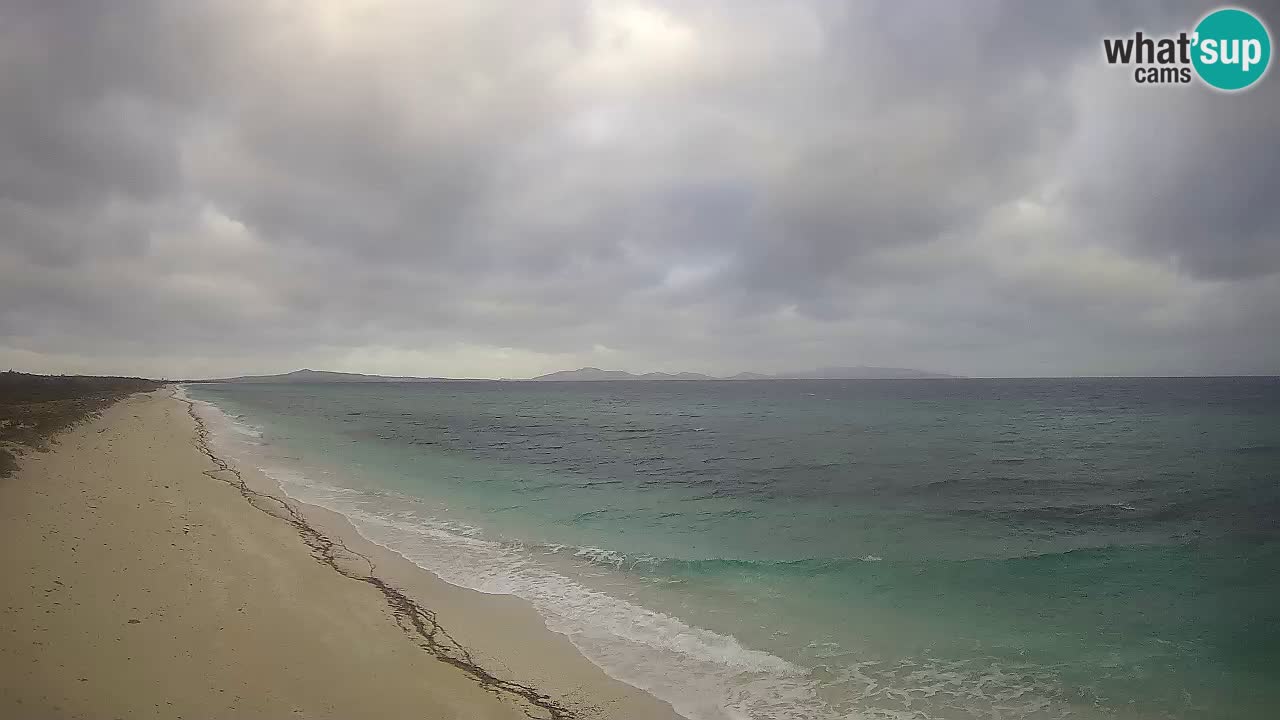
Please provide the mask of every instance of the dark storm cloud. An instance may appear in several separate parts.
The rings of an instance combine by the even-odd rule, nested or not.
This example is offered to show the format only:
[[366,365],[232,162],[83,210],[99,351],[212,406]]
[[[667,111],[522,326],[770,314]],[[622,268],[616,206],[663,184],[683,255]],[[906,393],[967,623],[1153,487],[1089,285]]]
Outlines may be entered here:
[[34,368],[189,374],[282,370],[298,365],[399,373],[513,376],[585,363],[637,369],[762,370],[833,364],[896,364],[978,374],[1274,372],[1280,364],[1273,316],[1280,305],[1280,219],[1272,202],[1280,124],[1274,76],[1249,93],[1228,97],[1195,87],[1137,88],[1125,70],[1102,63],[1102,36],[1188,28],[1209,6],[1155,4],[638,2],[452,3],[30,3],[0,0],[0,362]]

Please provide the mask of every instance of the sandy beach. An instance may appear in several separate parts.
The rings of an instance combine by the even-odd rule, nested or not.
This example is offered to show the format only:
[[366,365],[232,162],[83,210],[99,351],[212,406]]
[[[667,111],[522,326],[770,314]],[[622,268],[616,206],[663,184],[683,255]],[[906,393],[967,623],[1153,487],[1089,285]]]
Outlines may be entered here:
[[52,451],[25,453],[15,475],[0,480],[0,571],[7,580],[0,589],[0,717],[118,718],[131,717],[602,718],[677,718],[669,706],[641,691],[611,679],[579,654],[565,638],[548,630],[531,607],[514,598],[482,594],[448,585],[400,557],[361,539],[342,517],[317,508],[278,501],[279,491],[266,477],[221,463],[201,440],[202,428],[187,403],[168,389],[129,397],[59,438]]

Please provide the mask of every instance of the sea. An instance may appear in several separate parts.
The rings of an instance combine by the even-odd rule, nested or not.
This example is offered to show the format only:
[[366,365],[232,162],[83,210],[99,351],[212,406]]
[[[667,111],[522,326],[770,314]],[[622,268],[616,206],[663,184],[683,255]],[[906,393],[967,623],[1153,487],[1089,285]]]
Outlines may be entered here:
[[603,671],[669,702],[688,720],[1015,718],[1280,718],[1280,378],[1185,378],[1181,379],[1006,379],[627,382],[479,382],[187,385],[215,433],[218,450],[269,475],[293,498],[340,512],[366,537],[460,587],[521,597]]

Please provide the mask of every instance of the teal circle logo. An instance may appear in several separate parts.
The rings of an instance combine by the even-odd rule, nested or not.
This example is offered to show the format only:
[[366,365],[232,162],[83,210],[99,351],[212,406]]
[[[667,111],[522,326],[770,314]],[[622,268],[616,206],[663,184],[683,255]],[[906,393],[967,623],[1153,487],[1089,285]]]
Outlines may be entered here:
[[1193,64],[1200,78],[1211,87],[1226,91],[1242,90],[1257,82],[1267,71],[1271,54],[1271,39],[1266,26],[1250,12],[1236,8],[1222,8],[1208,14],[1197,24],[1193,38]]

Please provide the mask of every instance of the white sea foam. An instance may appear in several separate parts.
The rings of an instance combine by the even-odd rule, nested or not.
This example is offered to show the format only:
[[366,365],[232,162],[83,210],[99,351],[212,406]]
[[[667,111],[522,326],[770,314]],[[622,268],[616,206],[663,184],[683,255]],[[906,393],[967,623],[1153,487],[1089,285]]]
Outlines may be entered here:
[[[797,718],[814,716],[800,708],[817,706],[806,671],[780,658],[742,646],[735,638],[688,625],[682,620],[588,588],[537,563],[527,551],[476,537],[458,534],[451,523],[405,513],[393,515],[355,507],[332,494],[311,494],[303,487],[288,483],[283,488],[300,499],[343,513],[365,537],[398,553],[450,583],[488,593],[514,595],[532,603],[550,629],[566,635],[585,655],[611,674],[671,702],[680,713],[696,720],[714,720],[760,717]],[[769,715],[758,715],[762,702],[774,706]],[[789,705],[781,700],[788,697],[797,703]]]
[[[585,560],[593,564],[608,566],[617,569],[633,569],[638,566],[656,562],[656,559],[646,555],[630,555],[613,550],[590,547],[575,547],[574,552],[574,557]],[[561,550],[568,549],[563,546],[556,546]]]

